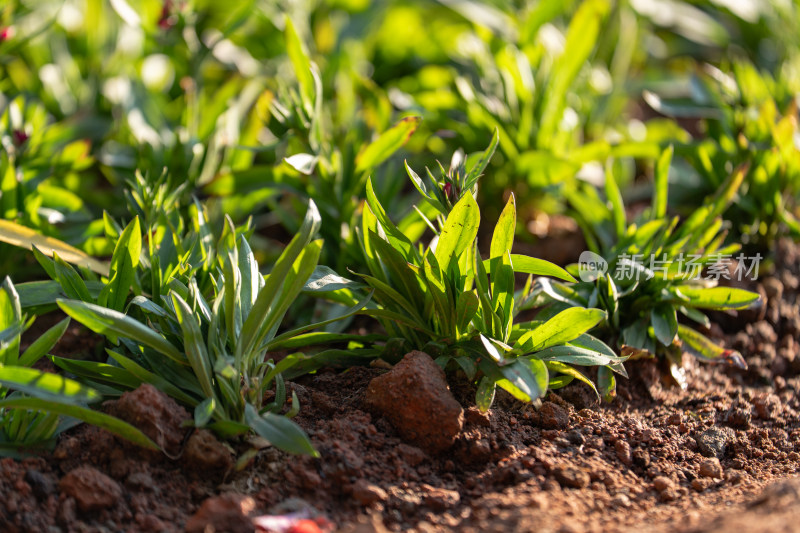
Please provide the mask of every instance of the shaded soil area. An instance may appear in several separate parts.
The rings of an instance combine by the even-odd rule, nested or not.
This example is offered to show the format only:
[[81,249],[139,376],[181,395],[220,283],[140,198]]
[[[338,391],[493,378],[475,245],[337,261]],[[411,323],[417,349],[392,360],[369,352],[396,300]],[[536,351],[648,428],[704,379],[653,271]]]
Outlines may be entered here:
[[[800,507],[800,483],[795,479],[800,465],[800,363],[797,353],[800,254],[794,246],[781,242],[776,259],[777,274],[751,285],[767,297],[764,308],[736,316],[718,315],[710,333],[743,353],[750,366],[746,371],[724,366],[705,365],[685,356],[687,390],[665,381],[656,361],[627,362],[630,380],[620,379],[617,400],[601,405],[586,386],[572,385],[548,396],[538,410],[500,395],[486,415],[474,408],[474,387],[457,375],[446,376],[456,405],[444,401],[442,408],[434,408],[437,392],[378,402],[369,382],[388,373],[384,367],[354,368],[347,372],[323,371],[290,384],[303,408],[295,420],[307,431],[322,457],[292,457],[253,440],[260,449],[239,472],[233,462],[251,447],[243,443],[233,450],[209,434],[180,427],[190,413],[154,390],[137,390],[105,408],[135,424],[167,448],[170,456],[142,451],[98,429],[82,425],[62,435],[54,451],[35,458],[0,461],[0,531],[255,531],[253,516],[301,511],[311,519],[301,531],[337,530],[354,532],[387,531],[682,531],[686,532],[757,531],[796,531]],[[431,442],[423,433],[445,412],[451,440]],[[416,363],[408,363],[402,378],[414,384]],[[407,422],[415,431],[397,428]],[[77,341],[74,350],[87,349]]]

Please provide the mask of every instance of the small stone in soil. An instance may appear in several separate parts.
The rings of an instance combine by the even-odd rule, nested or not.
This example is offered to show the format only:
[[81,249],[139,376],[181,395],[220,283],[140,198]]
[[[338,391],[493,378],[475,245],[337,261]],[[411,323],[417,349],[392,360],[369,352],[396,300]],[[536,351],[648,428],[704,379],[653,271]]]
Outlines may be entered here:
[[626,508],[631,506],[630,498],[627,495],[623,494],[617,494],[611,499],[611,504],[616,507],[622,507]]
[[563,487],[580,488],[588,486],[591,480],[589,474],[582,470],[572,467],[566,467],[555,470],[555,474],[556,479]]
[[219,496],[212,497],[205,500],[198,511],[188,519],[185,528],[186,533],[204,533],[208,531],[224,531],[230,533],[252,533],[255,529],[250,515],[255,511],[255,502],[253,498],[245,495],[234,493],[225,493]]
[[552,402],[544,402],[539,410],[540,424],[544,429],[564,429],[569,426],[569,416],[567,411],[562,407]]
[[435,487],[425,484],[423,484],[420,488],[424,491],[423,500],[426,505],[435,511],[439,511],[440,512],[457,505],[460,501],[460,494],[456,491]]
[[59,484],[59,489],[67,496],[74,498],[79,509],[84,512],[114,507],[121,496],[122,492],[120,486],[113,480],[104,474],[89,466],[82,466],[72,470],[62,478]]
[[621,440],[617,440],[615,443],[615,450],[617,458],[625,465],[629,467],[632,463],[632,458],[630,445],[628,442]]
[[187,441],[184,451],[184,461],[191,470],[202,476],[214,475],[218,477],[222,477],[233,468],[233,462],[230,451],[209,431],[204,429],[199,429],[194,432]]
[[403,443],[400,443],[397,448],[400,455],[410,466],[416,466],[422,463],[426,458],[426,454],[420,448]]
[[723,472],[722,467],[719,461],[716,457],[712,457],[703,460],[700,465],[699,470],[699,475],[704,477],[711,478],[723,478]]
[[762,393],[755,396],[752,401],[757,418],[764,420],[768,420],[772,418],[779,402],[775,395],[767,393]]
[[669,478],[665,476],[657,476],[653,481],[653,486],[657,491],[662,492],[669,490],[674,489],[674,485],[673,481]]
[[45,500],[47,497],[55,492],[55,483],[48,477],[37,470],[33,469],[30,469],[26,471],[24,479],[30,486],[35,496],[40,500]]
[[736,429],[746,429],[750,428],[752,416],[749,410],[737,405],[734,405],[722,416],[722,422]]
[[491,423],[488,412],[485,413],[481,411],[477,407],[473,406],[468,408],[464,411],[466,422],[469,424],[485,427],[490,427]]
[[461,431],[464,420],[463,410],[449,390],[442,370],[429,355],[419,351],[411,351],[392,370],[375,378],[369,383],[366,393],[366,403],[380,413],[394,426],[403,437],[417,444],[431,453],[438,453],[450,448]]
[[388,496],[385,490],[365,479],[359,479],[353,484],[352,491],[353,498],[363,506],[369,506],[386,500]]
[[158,487],[150,475],[145,472],[134,472],[129,475],[125,481],[125,486],[132,490],[143,491],[157,491]]
[[724,457],[727,446],[732,440],[731,430],[727,428],[710,427],[697,436],[696,440],[700,453],[707,457],[715,457],[720,458]]
[[119,400],[112,406],[112,413],[140,429],[144,433],[169,453],[175,455],[179,452],[184,438],[185,430],[182,426],[183,421],[190,418],[189,413],[171,398],[151,385],[143,384],[133,391],[123,393]]

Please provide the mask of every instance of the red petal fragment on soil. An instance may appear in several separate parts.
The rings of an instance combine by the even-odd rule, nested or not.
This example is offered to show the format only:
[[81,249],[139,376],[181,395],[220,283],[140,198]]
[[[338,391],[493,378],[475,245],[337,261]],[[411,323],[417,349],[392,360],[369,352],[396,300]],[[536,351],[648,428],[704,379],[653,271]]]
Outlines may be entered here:
[[59,487],[62,493],[75,499],[79,509],[84,512],[99,510],[114,507],[121,496],[122,492],[120,486],[113,480],[94,468],[87,466],[82,466],[72,470],[60,480]]
[[369,384],[366,393],[366,403],[383,415],[397,430],[403,438],[411,441],[431,453],[438,453],[451,447],[462,428],[464,420],[463,410],[450,392],[443,372],[428,354],[418,351],[411,351],[390,371],[373,379]]
[[137,427],[166,451],[169,455],[177,455],[180,451],[186,430],[182,426],[183,421],[190,419],[189,413],[172,399],[162,392],[149,384],[143,384],[133,391],[124,393],[111,409],[113,414]]
[[225,493],[218,496],[212,497],[205,500],[198,511],[187,520],[186,527],[186,533],[207,533],[211,532],[242,533],[253,533],[255,526],[250,516],[255,510],[255,500],[251,497],[236,493]]

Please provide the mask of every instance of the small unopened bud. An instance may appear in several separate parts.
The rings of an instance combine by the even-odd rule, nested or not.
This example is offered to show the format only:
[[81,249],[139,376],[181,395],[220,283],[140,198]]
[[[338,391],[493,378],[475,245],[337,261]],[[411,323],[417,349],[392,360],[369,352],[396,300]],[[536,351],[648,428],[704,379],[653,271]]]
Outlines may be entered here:
[[12,136],[13,142],[15,146],[19,147],[26,142],[29,138],[28,134],[21,130],[12,130]]
[[172,0],[165,0],[163,4],[161,12],[158,23],[159,27],[164,30],[167,30],[173,27],[176,23],[176,17],[172,15]]

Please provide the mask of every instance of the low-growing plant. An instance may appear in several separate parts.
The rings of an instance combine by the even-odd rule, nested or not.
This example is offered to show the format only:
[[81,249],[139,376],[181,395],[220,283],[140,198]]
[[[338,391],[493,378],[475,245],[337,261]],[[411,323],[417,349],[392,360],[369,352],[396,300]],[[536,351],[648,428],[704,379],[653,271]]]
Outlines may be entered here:
[[[575,177],[583,167],[597,166],[609,156],[652,154],[655,148],[648,143],[633,143],[621,118],[628,100],[624,79],[636,49],[623,29],[619,29],[619,13],[604,1],[586,0],[581,2],[565,2],[519,6],[512,3],[481,6],[481,14],[463,8],[461,4],[448,4],[475,25],[475,31],[461,36],[461,44],[453,53],[457,68],[439,69],[440,80],[434,95],[447,91],[449,98],[434,98],[431,91],[411,92],[410,97],[426,103],[441,104],[428,113],[439,112],[442,129],[451,130],[459,145],[476,149],[487,132],[499,131],[499,155],[492,164],[492,180],[487,180],[482,191],[487,200],[480,199],[482,210],[495,216],[500,211],[494,199],[510,190],[518,196],[524,220],[535,212],[555,213],[564,211],[564,190],[574,189],[579,182]],[[415,87],[415,80],[406,80],[405,86]]]
[[[719,279],[732,279],[729,262],[740,248],[738,244],[724,245],[727,232],[720,215],[731,202],[746,173],[745,167],[737,169],[715,195],[684,221],[667,215],[667,181],[672,155],[672,148],[663,153],[656,166],[653,201],[650,210],[632,223],[628,223],[622,197],[611,172],[606,173],[605,198],[592,187],[569,199],[592,252],[578,265],[571,265],[568,269],[583,279],[573,285],[538,279],[534,289],[538,303],[547,303],[549,315],[574,307],[600,308],[607,312],[592,332],[628,356],[664,356],[668,358],[673,376],[682,383],[681,355],[684,350],[706,361],[723,361],[746,368],[744,360],[738,352],[720,347],[694,328],[679,321],[679,316],[706,327],[711,323],[702,310],[725,310],[744,309],[758,301],[760,295],[743,289],[719,286]],[[605,395],[613,394],[614,377],[601,367],[599,378]],[[736,267],[738,273],[754,266],[741,256]],[[706,279],[699,278],[705,268]]]
[[[126,315],[107,301],[100,305],[77,299],[58,299],[58,305],[67,314],[120,347],[108,350],[108,363],[52,358],[57,365],[80,376],[108,394],[116,394],[147,382],[194,409],[194,426],[210,428],[227,439],[255,432],[278,448],[295,453],[317,454],[304,432],[289,419],[299,408],[296,396],[292,394],[292,407],[286,417],[281,413],[286,402],[286,390],[282,374],[303,359],[300,354],[291,354],[278,360],[267,357],[274,346],[306,332],[358,312],[367,301],[362,301],[340,316],[277,334],[283,317],[317,267],[323,241],[313,239],[319,227],[320,215],[313,202],[309,202],[307,213],[298,233],[287,246],[268,275],[263,276],[243,232],[237,231],[229,218],[216,247],[213,271],[208,272],[209,293],[202,292],[195,274],[200,268],[183,262],[158,298],[138,295],[129,302]],[[275,401],[265,402],[265,393],[274,389]]]
[[[428,186],[410,167],[408,171],[414,184],[439,213],[437,224],[428,221],[436,236],[428,246],[410,240],[389,218],[374,191],[371,180],[367,182],[367,199],[359,235],[369,273],[359,275],[373,291],[378,307],[366,312],[379,320],[388,333],[388,347],[395,350],[420,349],[432,354],[443,368],[453,360],[470,379],[478,381],[476,403],[484,411],[491,406],[497,386],[525,402],[537,401],[550,388],[558,388],[577,378],[595,388],[591,381],[569,364],[608,365],[622,373],[621,360],[606,345],[586,333],[606,316],[600,309],[568,309],[547,321],[518,322],[514,319],[531,294],[531,275],[551,276],[571,283],[575,279],[561,268],[544,260],[512,253],[516,221],[516,208],[513,194],[509,199],[495,227],[487,260],[480,257],[477,244],[480,211],[474,197],[474,189],[496,146],[496,138],[486,151],[476,157],[459,160],[439,181],[430,174]],[[522,292],[515,291],[515,273],[530,274]]]
[[53,121],[42,104],[21,96],[6,100],[0,91],[0,213],[3,219],[30,227],[46,235],[56,237],[91,253],[102,254],[109,249],[104,239],[98,237],[102,232],[102,223],[96,220],[89,203],[96,199],[91,185],[98,180],[88,172],[94,161],[90,153],[90,141],[78,137],[82,134],[80,124]]
[[[229,172],[220,176],[205,189],[212,194],[236,193],[225,203],[235,210],[255,199],[261,199],[289,232],[295,231],[300,222],[296,214],[310,198],[318,205],[323,222],[320,231],[326,243],[322,262],[339,271],[359,263],[361,259],[354,231],[358,224],[358,207],[363,197],[367,178],[372,175],[405,145],[421,121],[420,116],[408,116],[392,121],[391,105],[385,92],[366,79],[353,68],[330,75],[337,82],[335,87],[322,86],[324,77],[291,19],[285,18],[286,53],[298,83],[292,85],[276,79],[277,88],[263,95],[258,107],[270,131],[279,141],[274,148],[279,156],[278,165],[260,165],[241,172]],[[380,190],[391,197],[399,195],[404,181],[393,179],[396,174],[381,172]],[[326,99],[331,91],[335,91],[335,98]]]
[[23,351],[20,350],[21,334],[33,324],[22,312],[19,296],[11,280],[6,277],[0,289],[0,455],[19,455],[27,451],[52,447],[58,434],[83,421],[106,429],[144,447],[158,449],[157,445],[134,427],[107,414],[89,409],[86,404],[100,400],[102,396],[98,391],[60,375],[39,370],[32,367],[52,349],[65,332],[70,321],[67,317],[44,332]]
[[747,170],[736,198],[724,212],[724,217],[732,223],[732,236],[752,250],[768,251],[776,239],[787,234],[797,239],[800,233],[800,149],[797,144],[798,130],[797,104],[794,99],[799,81],[776,78],[745,61],[735,61],[728,72],[706,65],[704,71],[690,77],[690,89],[687,99],[663,98],[655,93],[646,93],[646,100],[660,112],[677,118],[698,120],[705,130],[705,136],[676,147],[676,152],[689,164],[678,167],[675,191],[679,205],[687,209],[698,207],[697,201],[718,188],[733,168],[747,165]]

